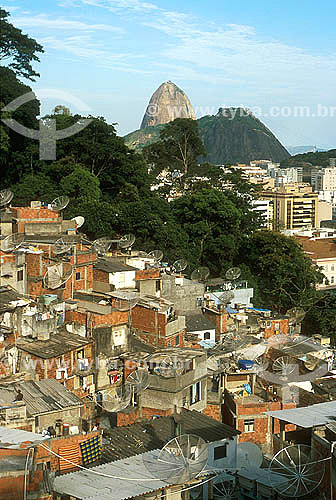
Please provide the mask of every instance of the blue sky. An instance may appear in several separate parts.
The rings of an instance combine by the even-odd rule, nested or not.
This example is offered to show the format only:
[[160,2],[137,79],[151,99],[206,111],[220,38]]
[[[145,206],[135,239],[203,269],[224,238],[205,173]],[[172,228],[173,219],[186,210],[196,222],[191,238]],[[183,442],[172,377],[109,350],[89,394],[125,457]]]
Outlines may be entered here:
[[[197,116],[216,113],[218,107],[242,105],[263,114],[259,118],[288,146],[315,144],[322,147],[336,147],[336,42],[334,22],[336,15],[335,1],[287,0],[278,3],[262,0],[249,1],[205,0],[164,1],[160,0],[29,0],[5,0],[5,8],[11,12],[11,22],[36,39],[44,46],[45,51],[35,68],[42,75],[32,86],[36,92],[56,89],[61,97],[43,99],[42,113],[49,112],[55,104],[63,103],[76,113],[80,107],[71,95],[83,101],[82,111],[90,109],[92,114],[104,116],[109,123],[118,123],[118,133],[123,135],[138,128],[150,96],[163,81],[171,80],[186,92],[195,108]],[[309,107],[311,115],[317,115],[322,105],[325,117],[311,116],[302,117],[295,107]],[[271,116],[273,107],[284,108],[286,116]]]

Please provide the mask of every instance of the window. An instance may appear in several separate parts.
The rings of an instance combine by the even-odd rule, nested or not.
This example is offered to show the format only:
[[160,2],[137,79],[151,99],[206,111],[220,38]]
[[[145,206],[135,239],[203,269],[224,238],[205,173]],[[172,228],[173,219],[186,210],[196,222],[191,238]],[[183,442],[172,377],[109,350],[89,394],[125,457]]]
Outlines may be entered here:
[[75,279],[77,280],[81,280],[81,272],[76,272],[75,275]]
[[203,305],[203,297],[197,297],[196,300],[196,306],[199,307]]
[[226,458],[227,456],[227,444],[224,445],[215,447],[214,450],[214,460],[218,460],[222,458]]
[[156,283],[156,292],[159,292],[160,290],[160,280],[157,280]]
[[248,420],[244,420],[244,432],[253,432],[254,430],[254,419],[246,419]]
[[22,281],[23,279],[23,270],[19,270],[17,273],[17,281]]
[[331,278],[331,282],[333,285],[334,281],[334,276],[332,276]]
[[279,322],[275,322],[274,325],[275,330],[279,330],[280,328],[280,323]]
[[179,335],[177,335],[175,340],[176,346],[178,346],[180,342]]
[[331,271],[334,271],[334,264],[332,264],[331,267]]
[[199,402],[201,399],[201,381],[200,381],[190,386],[190,404],[193,404]]
[[210,340],[211,335],[210,332],[205,332],[204,335],[204,340]]
[[84,357],[84,349],[80,349],[82,350],[77,351],[77,359],[83,359]]

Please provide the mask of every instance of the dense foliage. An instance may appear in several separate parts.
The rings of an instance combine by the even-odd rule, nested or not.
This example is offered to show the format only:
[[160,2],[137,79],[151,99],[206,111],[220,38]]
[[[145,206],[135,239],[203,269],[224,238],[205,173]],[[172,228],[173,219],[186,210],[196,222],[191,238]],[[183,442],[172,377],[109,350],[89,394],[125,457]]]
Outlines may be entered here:
[[280,163],[282,167],[290,167],[301,166],[305,164],[310,164],[316,166],[329,167],[329,158],[336,158],[336,149],[332,149],[332,150],[320,152],[310,152],[296,155],[289,158]]
[[[79,133],[57,143],[57,161],[40,161],[37,142],[18,135],[1,124],[0,132],[2,141],[0,180],[2,186],[12,189],[15,195],[13,205],[27,205],[34,199],[49,202],[58,195],[67,194],[71,200],[65,212],[65,218],[83,214],[86,220],[82,230],[92,239],[104,235],[112,237],[133,232],[137,238],[135,247],[147,251],[160,248],[164,253],[164,260],[171,261],[183,257],[188,260],[187,274],[200,265],[209,266],[212,276],[223,276],[230,265],[240,265],[243,277],[255,288],[254,305],[263,305],[283,312],[294,306],[300,306],[308,310],[307,323],[324,333],[328,331],[328,322],[335,322],[335,296],[318,295],[314,287],[322,278],[295,241],[278,233],[261,230],[261,220],[252,207],[252,201],[257,193],[257,187],[250,184],[235,171],[208,164],[198,165],[198,157],[205,152],[195,121],[179,119],[161,128],[159,142],[145,149],[145,155],[129,149],[122,138],[118,136],[114,125],[106,123],[104,117],[91,117],[91,123]],[[19,75],[36,76],[29,63],[36,59],[35,53],[43,50],[33,39],[24,39],[26,44],[21,45],[23,35],[10,25],[6,29],[6,49],[15,62],[14,71],[7,67],[1,67],[3,105],[32,90],[17,79]],[[169,202],[164,191],[152,190],[157,175],[165,170],[174,179],[173,173],[178,171],[179,195]],[[38,128],[39,101],[35,100],[26,104],[13,113],[13,117],[27,127]],[[84,117],[73,115],[61,103],[48,118],[56,120],[57,129],[67,128]]]

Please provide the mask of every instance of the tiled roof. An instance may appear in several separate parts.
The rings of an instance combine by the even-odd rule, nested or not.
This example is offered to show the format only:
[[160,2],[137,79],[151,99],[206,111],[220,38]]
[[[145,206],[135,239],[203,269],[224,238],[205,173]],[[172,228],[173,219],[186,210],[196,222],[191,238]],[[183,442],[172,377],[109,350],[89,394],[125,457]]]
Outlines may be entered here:
[[[142,421],[125,427],[118,427],[108,431],[104,435],[110,443],[103,446],[103,461],[108,462],[126,458],[152,450],[162,448],[168,441],[174,437],[173,430],[174,421],[173,417],[160,417],[153,420]],[[194,434],[202,438],[207,442],[213,442],[221,440],[225,438],[232,438],[241,433],[232,427],[217,421],[195,410],[191,411],[185,410],[182,414],[176,415],[183,427],[183,433],[188,434]]]

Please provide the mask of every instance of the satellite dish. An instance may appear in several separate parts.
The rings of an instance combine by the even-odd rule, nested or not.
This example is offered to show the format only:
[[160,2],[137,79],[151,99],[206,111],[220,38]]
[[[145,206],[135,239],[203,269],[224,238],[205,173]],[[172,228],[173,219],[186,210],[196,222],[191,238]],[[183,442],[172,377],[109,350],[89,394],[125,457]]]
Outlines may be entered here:
[[278,373],[283,376],[287,376],[294,372],[296,368],[296,364],[293,361],[293,359],[287,356],[283,356],[278,358],[273,362],[272,368],[274,372]]
[[155,370],[155,373],[165,378],[173,378],[182,375],[184,371],[184,364],[182,360],[178,356],[168,355],[163,358],[159,365]]
[[101,237],[92,242],[92,247],[93,251],[100,255],[105,255],[111,247],[112,241],[106,237]]
[[[269,466],[270,478],[273,489],[282,496],[296,498],[309,495],[313,491],[320,485],[325,474],[325,463],[322,456],[316,449],[306,445],[298,444],[300,445],[289,446],[279,451],[273,458]],[[279,480],[279,476],[283,478],[283,482]]]
[[263,455],[261,450],[256,444],[249,442],[245,442],[237,444],[237,469],[245,469],[249,470],[258,468],[262,465],[263,459]]
[[189,490],[189,496],[191,500],[202,500],[203,498],[203,484],[198,484],[193,487],[193,488]]
[[235,332],[231,332],[233,333],[227,333],[223,335],[222,340],[222,344],[219,346],[222,352],[230,353],[235,354],[235,352],[245,344],[246,340],[243,336]]
[[131,395],[132,397],[131,388],[130,384],[124,384],[126,385],[115,386],[100,392],[102,393],[102,405],[103,409],[109,412],[118,412],[128,407],[131,401]]
[[85,222],[85,218],[82,216],[77,216],[71,219],[71,220],[76,222],[76,228],[78,229],[83,226],[84,222]]
[[294,307],[286,312],[286,315],[290,317],[289,318],[290,322],[295,323],[297,324],[302,322],[305,316],[305,311],[301,308]]
[[53,265],[48,267],[46,272],[43,278],[43,284],[44,288],[51,289],[55,289],[59,287],[68,281],[68,279],[72,276],[73,270],[71,264],[63,262]]
[[0,208],[3,208],[9,205],[12,200],[14,196],[14,193],[11,191],[6,189],[0,191]]
[[142,392],[149,386],[149,375],[147,370],[142,368],[138,368],[129,374],[126,380],[126,384],[129,384],[133,392],[141,393]]
[[148,257],[153,258],[156,262],[160,262],[162,260],[163,256],[163,252],[160,250],[152,250],[154,251],[150,251],[147,255]]
[[162,449],[157,456],[154,453],[150,454],[144,454],[143,458],[145,466],[152,476],[161,480],[176,484],[183,484],[187,483],[198,476],[202,471],[206,465],[208,460],[208,447],[205,441],[198,436],[190,434],[186,434],[174,438],[167,443]]
[[231,267],[233,268],[229,268],[226,272],[226,275],[225,275],[227,279],[231,281],[232,280],[236,280],[240,277],[241,273],[241,271],[239,267]]
[[185,259],[178,259],[173,263],[172,267],[174,271],[174,272],[179,273],[183,271],[187,268],[188,264],[187,260]]
[[71,250],[73,242],[66,241],[62,238],[59,238],[59,239],[55,241],[54,246],[55,251],[57,255],[60,255],[66,253]]
[[135,235],[131,234],[125,234],[119,241],[119,246],[122,248],[131,248],[134,243],[136,239]]
[[235,292],[227,290],[229,291],[225,291],[217,295],[218,294],[213,294],[219,302],[221,304],[225,305],[231,302],[234,297],[234,293]]
[[5,252],[9,252],[14,250],[18,248],[23,244],[25,235],[23,234],[25,233],[13,233],[2,240],[2,244],[1,246],[3,251]]
[[191,273],[191,279],[194,281],[205,281],[208,277],[210,273],[210,271],[208,267],[200,267],[196,269]]
[[64,195],[56,198],[51,202],[51,209],[56,211],[60,211],[66,208],[69,203],[70,200],[69,197]]
[[215,477],[213,481],[213,496],[214,500],[234,500],[238,499],[238,493],[233,482],[235,479],[228,480],[228,475],[224,473],[225,474],[220,474]]
[[269,361],[265,358],[262,355],[254,360],[254,368],[255,372],[259,375],[262,375],[267,369],[269,365]]

